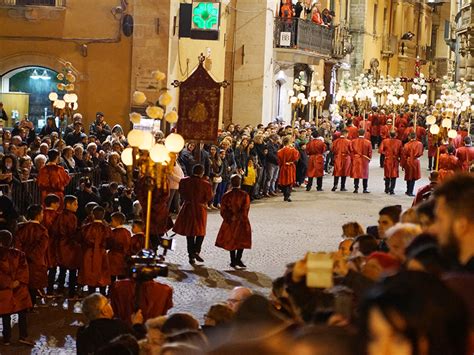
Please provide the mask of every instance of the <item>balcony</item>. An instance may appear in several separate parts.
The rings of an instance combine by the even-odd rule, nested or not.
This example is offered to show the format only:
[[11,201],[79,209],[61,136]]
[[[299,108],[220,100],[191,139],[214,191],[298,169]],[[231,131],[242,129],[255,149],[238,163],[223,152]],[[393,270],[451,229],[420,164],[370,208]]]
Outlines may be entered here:
[[334,30],[323,26],[318,25],[310,21],[298,19],[275,18],[274,35],[274,47],[277,52],[295,52],[293,53],[319,58],[330,58],[333,51],[333,40]]
[[57,7],[62,8],[66,7],[66,0],[0,0],[0,7],[13,7],[36,6],[40,6]]

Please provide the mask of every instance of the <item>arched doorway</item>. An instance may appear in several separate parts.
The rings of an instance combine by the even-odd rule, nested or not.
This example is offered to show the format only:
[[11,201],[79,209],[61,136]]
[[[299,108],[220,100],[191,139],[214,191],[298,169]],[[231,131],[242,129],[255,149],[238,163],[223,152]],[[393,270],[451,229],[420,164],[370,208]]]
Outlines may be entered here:
[[1,97],[0,101],[4,102],[5,109],[10,119],[7,125],[12,125],[17,121],[26,115],[33,123],[38,130],[45,124],[46,117],[53,114],[51,104],[48,98],[48,94],[52,91],[57,91],[57,72],[49,68],[38,66],[26,66],[11,70],[1,76]]

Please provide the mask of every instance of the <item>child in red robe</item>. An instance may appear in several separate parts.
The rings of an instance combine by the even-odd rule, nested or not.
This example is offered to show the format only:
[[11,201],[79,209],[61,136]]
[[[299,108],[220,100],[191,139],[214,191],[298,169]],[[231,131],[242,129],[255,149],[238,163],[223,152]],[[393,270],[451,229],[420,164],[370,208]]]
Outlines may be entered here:
[[35,345],[28,339],[27,328],[27,321],[26,310],[32,307],[31,299],[28,290],[29,275],[28,266],[25,253],[11,247],[13,239],[11,233],[7,230],[0,230],[0,314],[2,319],[3,329],[2,327],[3,342],[6,346],[10,344],[11,334],[11,314],[18,313],[18,321],[20,336],[19,342],[28,345]]
[[141,251],[145,246],[144,224],[143,221],[139,220],[134,220],[132,226],[132,232],[133,234],[131,238],[131,255],[135,255]]
[[57,243],[52,232],[52,228],[59,214],[58,210],[61,204],[60,198],[54,194],[50,194],[46,196],[44,201],[45,207],[43,213],[43,219],[42,224],[47,228],[49,237],[48,244],[47,258],[48,272],[48,281],[47,292],[49,295],[53,294],[54,288],[54,283],[56,278],[57,260]]
[[68,194],[64,199],[64,209],[61,214],[57,217],[56,222],[52,230],[53,238],[57,244],[57,260],[60,270],[58,278],[58,292],[62,292],[65,286],[66,272],[69,272],[69,282],[68,284],[69,298],[74,298],[76,294],[77,277],[77,273],[81,263],[82,250],[81,249],[81,237],[76,214],[78,207],[78,201],[76,197]]
[[33,305],[35,305],[37,297],[47,285],[47,272],[48,268],[47,261],[47,256],[48,242],[49,238],[47,229],[41,223],[43,219],[43,208],[39,205],[31,205],[27,210],[27,217],[29,221],[24,223],[20,224],[15,238],[15,243],[17,248],[26,254],[29,271],[29,291]]
[[107,255],[106,247],[107,243],[111,236],[111,228],[104,222],[105,210],[102,206],[96,206],[93,210],[94,221],[86,225],[82,228],[83,254],[82,261],[82,265],[79,272],[79,276],[78,280],[81,285],[87,285],[90,293],[94,293],[99,286],[101,294],[105,295],[106,286],[110,285],[111,277]]
[[109,250],[108,254],[108,258],[110,273],[112,276],[112,282],[116,281],[117,278],[123,278],[127,273],[127,259],[130,255],[131,234],[130,231],[123,226],[126,220],[126,216],[120,212],[116,212],[111,215],[111,224],[112,230],[111,237],[107,242],[107,246]]

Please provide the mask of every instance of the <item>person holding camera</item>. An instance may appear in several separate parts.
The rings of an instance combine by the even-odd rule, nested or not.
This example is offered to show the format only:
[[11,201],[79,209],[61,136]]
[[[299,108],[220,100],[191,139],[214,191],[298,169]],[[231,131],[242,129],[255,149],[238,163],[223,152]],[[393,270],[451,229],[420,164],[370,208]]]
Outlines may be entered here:
[[230,266],[234,268],[239,267],[245,268],[246,266],[242,261],[243,249],[251,249],[251,228],[248,216],[250,205],[250,197],[248,193],[240,189],[241,183],[241,177],[236,174],[231,177],[232,189],[222,197],[220,214],[224,218],[216,240],[216,246],[229,251],[231,262]]
[[201,247],[206,233],[207,215],[207,203],[212,199],[212,189],[211,185],[207,180],[203,179],[204,173],[204,166],[200,164],[193,165],[193,175],[185,178],[180,181],[179,188],[179,192],[183,202],[174,226],[173,231],[178,234],[186,236],[187,240],[187,249],[189,257],[189,264],[194,265],[196,260],[200,262],[204,262],[200,255]]

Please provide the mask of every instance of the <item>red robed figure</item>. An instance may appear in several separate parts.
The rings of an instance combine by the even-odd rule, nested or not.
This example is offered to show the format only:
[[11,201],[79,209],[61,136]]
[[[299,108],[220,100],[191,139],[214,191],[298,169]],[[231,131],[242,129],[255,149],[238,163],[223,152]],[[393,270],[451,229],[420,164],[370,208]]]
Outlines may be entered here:
[[145,245],[145,238],[144,233],[136,233],[131,237],[131,241],[130,245],[131,255],[135,255],[143,249],[144,249]]
[[333,142],[332,150],[334,157],[334,165],[333,176],[340,177],[346,176],[350,176],[351,170],[351,141],[344,137],[342,137],[337,140]]
[[100,287],[109,285],[111,281],[111,276],[107,257],[106,248],[107,242],[110,237],[111,233],[110,227],[101,221],[95,221],[83,227],[82,231],[83,241],[83,257],[82,266],[79,271],[79,275],[78,280],[79,284]]
[[439,159],[438,172],[439,172],[438,181],[440,183],[446,179],[448,177],[454,175],[455,171],[460,170],[461,166],[459,160],[456,156],[448,154],[449,153],[444,153],[440,155]]
[[462,171],[468,172],[470,164],[474,161],[474,147],[470,146],[471,147],[465,146],[461,146],[463,147],[459,147],[456,151],[456,156],[459,160],[459,163],[461,167]]
[[[168,204],[169,196],[169,190],[160,189],[155,186],[152,192],[150,235],[163,235],[173,227],[173,222],[169,214]],[[147,206],[148,190],[145,182],[145,178],[141,178],[135,189],[136,194],[142,208],[142,220],[146,223]]]
[[436,157],[437,153],[437,148],[435,144],[435,136],[430,133],[428,133],[428,157]]
[[230,191],[229,191],[222,197],[220,213],[223,219],[222,225],[219,230],[215,245],[229,251],[241,249],[250,249],[252,244],[251,239],[251,228],[248,216],[250,205],[250,197],[246,192],[238,188],[234,188]]
[[371,123],[370,132],[371,136],[380,136],[380,130],[381,126],[379,118],[379,115],[375,114],[370,116]]
[[402,157],[401,164],[405,171],[405,180],[417,180],[421,178],[420,162],[419,159],[423,154],[423,144],[417,140],[413,140],[406,143],[402,150]]
[[178,214],[173,231],[178,234],[185,236],[205,236],[206,232],[207,218],[207,203],[212,199],[212,189],[209,182],[198,176],[190,176],[182,179],[179,184],[179,192],[183,203]]
[[47,271],[48,267],[47,262],[47,253],[49,237],[47,229],[39,223],[32,221],[20,224],[15,237],[16,248],[24,252],[27,258],[29,273],[29,288],[36,289],[47,287]]
[[369,166],[370,160],[372,156],[372,149],[371,142],[364,138],[359,137],[351,142],[351,157],[352,161],[351,178],[358,178],[367,179],[369,174]]
[[324,176],[324,157],[323,155],[326,150],[326,144],[322,141],[317,138],[311,140],[306,146],[306,151],[309,157],[307,172],[307,177],[311,177],[315,178]]
[[[142,283],[140,299],[138,305],[142,312],[145,321],[148,319],[153,318],[167,314],[168,310],[173,307],[173,299],[172,301],[173,290],[170,286],[153,281],[146,281]],[[136,312],[135,307],[135,298],[136,284],[135,280],[125,279],[116,281],[111,287],[111,304],[116,316],[123,321],[131,325],[131,315]]]
[[384,167],[384,178],[399,178],[399,165],[401,157],[402,147],[402,142],[395,138],[389,138],[383,140],[379,149],[380,154],[385,154]]
[[71,178],[62,166],[57,165],[53,164],[48,164],[43,167],[40,170],[37,177],[37,183],[39,188],[41,192],[41,197],[43,204],[45,197],[49,194],[53,194],[57,195],[60,199],[62,206],[64,195],[64,189],[70,182]]
[[296,180],[296,163],[299,158],[299,153],[293,146],[287,146],[282,148],[277,152],[279,168],[280,168],[278,182],[279,185],[284,186],[293,185]]
[[55,222],[59,214],[56,210],[45,208],[43,211],[43,217],[42,224],[47,228],[48,232],[49,239],[48,239],[47,262],[48,268],[53,268],[57,266],[57,242],[54,237],[52,230],[53,225]]
[[390,138],[390,131],[392,130],[393,126],[391,125],[385,125],[380,128],[380,136],[382,140],[389,138]]
[[353,140],[357,138],[358,138],[358,128],[355,126],[351,126],[347,127],[347,129],[348,132],[347,137],[349,140]]
[[63,210],[57,218],[55,223],[52,229],[53,237],[56,243],[57,257],[57,262],[59,266],[69,269],[77,269],[81,266],[82,260],[81,235],[80,231],[78,228],[78,221],[75,213],[68,210]]
[[113,229],[111,233],[111,238],[107,242],[107,247],[109,250],[108,255],[107,253],[108,258],[110,274],[114,276],[125,276],[127,273],[127,258],[130,254],[131,234],[125,227],[118,227]]
[[[32,307],[32,303],[28,289],[29,275],[28,266],[25,253],[17,249],[11,248],[0,247],[0,315],[16,313]],[[13,289],[12,284],[15,280],[19,282],[19,286]]]

